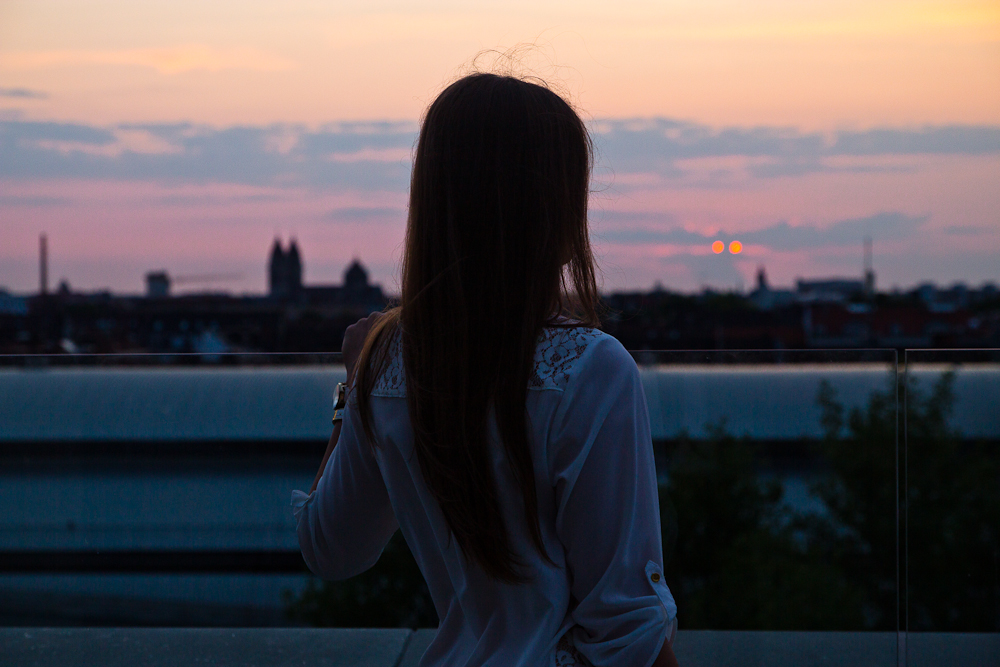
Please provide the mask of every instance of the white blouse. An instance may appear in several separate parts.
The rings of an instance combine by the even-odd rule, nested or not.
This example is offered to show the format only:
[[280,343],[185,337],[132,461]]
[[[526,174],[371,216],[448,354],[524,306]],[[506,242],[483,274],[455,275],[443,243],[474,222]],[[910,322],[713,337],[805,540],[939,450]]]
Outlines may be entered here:
[[521,587],[495,581],[465,560],[424,480],[413,447],[399,339],[395,339],[389,364],[371,392],[377,447],[374,452],[365,442],[356,407],[349,401],[338,443],[314,494],[293,491],[292,501],[303,558],[315,575],[334,580],[355,576],[374,565],[391,536],[400,528],[427,582],[440,621],[439,630],[419,664],[423,666],[554,666],[557,644],[565,632],[577,651],[596,667],[623,666],[649,667],[676,629],[676,605],[664,579],[656,477],[646,402],[635,362],[615,338],[588,328],[546,329],[539,340],[527,399],[528,423],[543,544],[554,566],[538,555],[523,519],[523,502],[500,444],[494,451],[494,472],[513,549],[528,563],[535,578]]

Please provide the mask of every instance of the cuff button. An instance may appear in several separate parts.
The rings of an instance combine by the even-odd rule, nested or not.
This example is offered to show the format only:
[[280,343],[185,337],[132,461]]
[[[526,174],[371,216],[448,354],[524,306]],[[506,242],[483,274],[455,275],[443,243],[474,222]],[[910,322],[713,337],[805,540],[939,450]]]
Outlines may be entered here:
[[661,578],[659,573],[653,572],[650,576],[651,582],[655,583],[659,582],[660,578]]

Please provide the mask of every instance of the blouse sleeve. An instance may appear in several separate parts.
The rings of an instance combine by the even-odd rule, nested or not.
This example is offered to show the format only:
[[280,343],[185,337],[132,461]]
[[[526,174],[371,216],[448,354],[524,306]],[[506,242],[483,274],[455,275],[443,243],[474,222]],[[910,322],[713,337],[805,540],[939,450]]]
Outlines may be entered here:
[[650,666],[675,628],[676,606],[664,579],[656,477],[647,408],[639,374],[634,361],[615,339],[608,337],[595,342],[578,364],[579,373],[568,382],[554,421],[549,453],[557,499],[556,531],[565,549],[575,607],[571,607],[575,647],[597,667],[608,665]]
[[370,447],[358,437],[356,426],[356,406],[349,401],[345,414],[339,439],[315,491],[308,495],[300,491],[293,491],[292,504],[297,523],[297,534],[303,558],[312,572],[325,579],[337,580],[351,577],[373,567],[398,526],[380,470]]

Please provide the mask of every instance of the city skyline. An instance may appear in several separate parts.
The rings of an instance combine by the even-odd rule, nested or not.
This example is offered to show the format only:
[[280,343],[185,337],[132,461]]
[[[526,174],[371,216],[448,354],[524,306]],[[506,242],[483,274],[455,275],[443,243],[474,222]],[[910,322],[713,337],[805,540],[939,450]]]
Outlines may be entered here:
[[[267,285],[260,291],[241,291],[228,289],[226,284],[244,279],[242,275],[219,273],[178,274],[162,268],[145,271],[142,290],[77,289],[63,276],[56,285],[49,274],[48,236],[41,233],[38,246],[36,290],[13,294],[0,285],[0,293],[20,299],[55,293],[133,297],[199,296],[204,295],[241,297],[284,296],[301,289],[335,290],[352,283],[351,274],[362,276],[361,283],[382,292],[382,284],[369,282],[367,266],[360,256],[355,256],[341,268],[341,282],[318,282],[307,284],[300,246],[295,236],[284,238],[279,234],[274,237],[265,269]],[[858,274],[796,276],[791,284],[775,284],[767,278],[767,266],[758,263],[753,284],[722,290],[706,285],[701,288],[700,294],[727,293],[748,296],[753,301],[760,292],[787,295],[802,293],[806,302],[813,300],[810,291],[823,284],[839,285],[833,290],[840,292],[834,302],[863,295],[867,300],[877,294],[915,294],[925,301],[934,300],[936,294],[959,294],[983,292],[986,299],[998,291],[997,282],[987,279],[978,283],[959,280],[940,284],[926,279],[917,284],[880,289],[872,261],[871,237],[864,237],[862,271]],[[742,242],[716,240],[711,245],[712,253],[738,255],[742,253]],[[684,293],[657,282],[649,289],[650,293],[667,292]],[[606,295],[645,292],[642,288],[605,291]],[[398,299],[399,295],[390,291],[384,294],[387,299]],[[284,269],[286,261],[295,263]]]

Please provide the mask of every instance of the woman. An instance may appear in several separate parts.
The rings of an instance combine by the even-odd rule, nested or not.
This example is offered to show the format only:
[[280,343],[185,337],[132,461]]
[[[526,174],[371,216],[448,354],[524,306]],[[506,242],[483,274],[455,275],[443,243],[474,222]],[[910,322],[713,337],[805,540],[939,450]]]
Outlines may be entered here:
[[310,494],[292,494],[302,555],[313,572],[330,580],[354,576],[372,566],[397,528],[401,530],[427,582],[441,624],[420,665],[676,665],[671,646],[677,608],[663,579],[656,481],[646,405],[636,365],[618,341],[596,330],[598,297],[587,226],[587,207],[592,151],[585,126],[568,104],[545,87],[509,77],[475,73],[452,84],[431,104],[421,128],[412,174],[400,307],[349,328],[342,346],[349,379],[347,404]]

